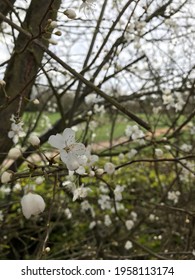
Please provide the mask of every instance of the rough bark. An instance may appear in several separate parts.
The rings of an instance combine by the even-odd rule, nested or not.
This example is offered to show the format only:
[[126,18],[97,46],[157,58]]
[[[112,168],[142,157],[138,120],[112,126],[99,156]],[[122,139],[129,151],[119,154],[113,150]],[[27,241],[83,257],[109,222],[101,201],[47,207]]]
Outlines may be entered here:
[[[32,34],[32,41],[30,41],[24,34],[20,33],[15,44],[15,47],[10,60],[7,66],[4,78],[6,85],[6,94],[8,98],[5,95],[1,87],[0,92],[0,150],[5,153],[8,152],[12,145],[12,141],[8,137],[8,133],[11,124],[10,119],[11,115],[14,114],[21,116],[26,105],[26,100],[29,98],[31,91],[33,85],[45,51],[41,49],[34,44],[32,44],[33,38],[37,38],[41,37],[41,33],[46,25],[49,18],[56,19],[56,12],[59,8],[61,1],[59,0],[52,0],[48,1],[42,0],[32,0],[24,21],[22,27],[24,28]],[[48,40],[40,39],[45,46],[48,47]],[[1,154],[0,162],[1,164],[6,155]]]
[[[1,13],[5,15],[5,16],[7,15],[9,11],[11,11],[16,0],[0,0],[0,9]],[[2,21],[0,18],[0,23],[1,25]]]

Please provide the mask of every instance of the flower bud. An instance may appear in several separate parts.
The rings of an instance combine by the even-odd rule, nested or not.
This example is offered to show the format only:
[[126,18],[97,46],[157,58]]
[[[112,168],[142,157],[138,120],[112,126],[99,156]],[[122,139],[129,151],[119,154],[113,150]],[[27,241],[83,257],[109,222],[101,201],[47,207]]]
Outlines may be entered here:
[[40,139],[36,136],[37,135],[31,134],[28,140],[28,141],[31,145],[37,147],[35,146],[39,146],[40,142]]
[[76,12],[72,9],[68,9],[64,11],[64,15],[65,15],[70,19],[75,19],[76,17]]
[[54,34],[57,36],[61,36],[62,34],[63,33],[59,30],[57,30]]
[[50,27],[54,29],[55,28],[57,27],[57,22],[55,21],[51,21],[50,23]]
[[37,105],[40,104],[39,100],[38,99],[34,99],[33,102],[33,104]]
[[158,157],[162,157],[163,155],[163,151],[161,149],[157,148],[155,150],[155,155]]
[[4,185],[4,183],[8,183],[12,178],[14,173],[10,170],[6,171],[4,171],[1,176],[1,181]]
[[57,41],[51,38],[50,39],[49,37],[48,42],[53,45],[57,45],[59,43]]
[[43,199],[40,195],[29,192],[29,193],[23,196],[21,200],[22,212],[26,219],[28,219],[32,216],[30,215],[37,215],[42,212],[44,211],[45,207],[45,203]]
[[99,168],[96,170],[96,174],[99,176],[100,176],[104,173],[104,169]]
[[45,250],[46,253],[49,253],[51,249],[49,248],[51,247],[46,247]]
[[8,153],[8,158],[16,160],[14,159],[16,159],[20,156],[22,155],[20,149],[15,147],[13,148],[11,148]]

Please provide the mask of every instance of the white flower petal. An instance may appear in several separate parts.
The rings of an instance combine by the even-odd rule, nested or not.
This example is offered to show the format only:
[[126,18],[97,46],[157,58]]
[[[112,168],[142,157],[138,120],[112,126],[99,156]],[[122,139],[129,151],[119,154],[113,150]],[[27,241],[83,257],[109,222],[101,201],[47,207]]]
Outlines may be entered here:
[[70,156],[72,155],[68,154],[68,159],[66,163],[67,167],[70,171],[73,171],[79,168],[79,164],[77,158],[74,156]]
[[62,136],[65,141],[66,146],[67,146],[71,145],[75,143],[75,132],[70,128],[66,128],[63,132]]
[[50,145],[54,147],[59,149],[63,149],[65,147],[65,143],[64,138],[61,134],[55,134],[57,135],[53,135],[49,137],[48,142]]
[[85,144],[80,143],[76,143],[72,146],[71,151],[70,153],[74,153],[76,156],[80,156],[85,154],[86,153],[86,149],[84,145]]
[[68,160],[68,153],[64,150],[60,150],[60,156],[62,161],[66,164]]

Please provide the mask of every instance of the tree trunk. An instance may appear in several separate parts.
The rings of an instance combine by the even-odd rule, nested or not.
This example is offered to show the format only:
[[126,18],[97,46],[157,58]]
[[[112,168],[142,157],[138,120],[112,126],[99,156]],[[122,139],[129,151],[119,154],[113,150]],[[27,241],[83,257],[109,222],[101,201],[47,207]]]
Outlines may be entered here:
[[[2,14],[6,16],[11,9],[12,11],[12,8],[16,0],[0,0],[0,10]],[[0,23],[1,25],[2,21],[0,18]]]
[[[7,66],[4,78],[6,85],[5,89],[6,95],[1,87],[0,92],[0,150],[3,154],[0,158],[0,165],[2,162],[13,143],[8,137],[8,133],[11,125],[10,119],[11,115],[21,116],[27,103],[26,100],[29,98],[31,91],[33,85],[44,54],[44,51],[39,48],[34,44],[25,36],[19,33],[14,50]],[[52,0],[48,1],[42,0],[32,0],[24,21],[22,27],[32,34],[32,37],[40,38],[46,47],[49,45],[47,40],[41,38],[41,34],[50,18],[55,21],[57,12],[60,6],[61,0]]]

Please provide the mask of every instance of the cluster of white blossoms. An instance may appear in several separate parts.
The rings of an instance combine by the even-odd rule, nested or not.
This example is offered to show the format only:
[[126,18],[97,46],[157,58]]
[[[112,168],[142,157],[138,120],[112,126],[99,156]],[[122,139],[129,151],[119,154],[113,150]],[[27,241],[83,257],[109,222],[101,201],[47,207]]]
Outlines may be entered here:
[[181,172],[179,176],[180,180],[183,182],[188,183],[195,178],[195,172],[194,174],[195,167],[195,163],[192,161],[182,160],[183,168],[182,166]]
[[169,191],[168,194],[168,199],[174,202],[175,205],[178,201],[179,199],[179,196],[182,194],[178,191]]
[[163,103],[166,107],[167,110],[174,108],[176,112],[181,111],[184,105],[185,105],[185,100],[184,102],[183,97],[181,93],[179,92],[171,92],[171,90],[167,89],[163,91],[162,100],[163,98]]
[[128,125],[125,130],[125,132],[126,136],[130,138],[135,141],[139,140],[139,142],[141,145],[143,141],[144,143],[144,139],[143,139],[145,135],[142,130],[141,131],[137,125],[133,125],[133,126]]
[[12,139],[13,143],[16,144],[19,142],[19,138],[25,137],[26,135],[26,134],[23,129],[23,127],[24,123],[16,118],[13,114],[10,119],[11,123],[12,121],[10,131],[8,133],[8,137]]
[[126,186],[116,185],[115,189],[114,190],[114,194],[116,202],[117,201],[121,201],[122,199],[122,192],[124,191],[125,187]]

